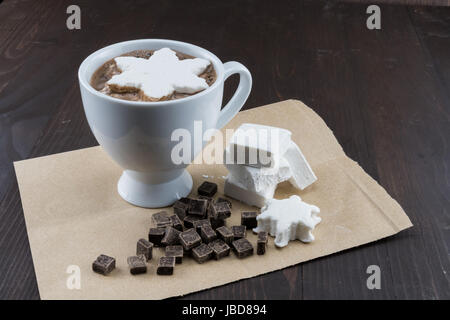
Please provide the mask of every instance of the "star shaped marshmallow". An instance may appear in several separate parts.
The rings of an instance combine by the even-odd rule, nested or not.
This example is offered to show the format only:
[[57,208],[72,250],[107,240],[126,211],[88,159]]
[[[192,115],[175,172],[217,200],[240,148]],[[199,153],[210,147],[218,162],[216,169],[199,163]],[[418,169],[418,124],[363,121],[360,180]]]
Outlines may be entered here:
[[267,201],[265,206],[261,210],[262,213],[257,217],[257,228],[253,229],[254,233],[265,231],[275,238],[274,242],[276,246],[283,247],[287,245],[289,241],[298,239],[303,242],[310,242],[315,240],[314,236],[311,232],[322,219],[316,215],[320,212],[319,208],[302,201],[299,196],[294,195],[286,199],[279,200],[275,199],[271,199]]
[[121,73],[112,77],[107,83],[111,90],[115,92],[120,92],[141,91],[144,96],[149,100],[157,101],[169,96],[175,92],[181,93],[192,94],[208,88],[207,81],[197,76],[203,73],[210,64],[210,61],[199,58],[179,60],[175,51],[168,48],[164,48],[155,51],[149,59],[140,58],[128,56],[124,56],[113,58],[116,64]]

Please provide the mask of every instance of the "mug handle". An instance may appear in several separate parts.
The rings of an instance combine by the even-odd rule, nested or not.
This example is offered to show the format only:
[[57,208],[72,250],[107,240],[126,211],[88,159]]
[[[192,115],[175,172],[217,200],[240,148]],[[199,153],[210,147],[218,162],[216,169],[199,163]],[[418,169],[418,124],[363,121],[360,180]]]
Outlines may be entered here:
[[239,111],[242,107],[246,101],[250,93],[252,85],[252,78],[250,73],[246,67],[238,62],[232,61],[224,64],[224,83],[227,78],[236,73],[238,73],[240,77],[239,84],[237,89],[231,99],[221,111],[217,123],[217,128],[220,129],[226,125]]

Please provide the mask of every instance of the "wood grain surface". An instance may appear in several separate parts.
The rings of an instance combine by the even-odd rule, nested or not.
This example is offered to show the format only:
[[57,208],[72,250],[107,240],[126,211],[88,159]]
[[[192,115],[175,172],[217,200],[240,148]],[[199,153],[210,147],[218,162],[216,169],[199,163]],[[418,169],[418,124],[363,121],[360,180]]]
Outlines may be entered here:
[[[88,54],[108,44],[137,38],[168,38],[194,43],[216,53],[223,61],[236,60],[246,65],[253,75],[254,85],[245,109],[291,98],[301,100],[316,111],[331,128],[347,154],[356,161],[400,203],[415,226],[391,238],[258,277],[186,296],[187,299],[449,299],[450,195],[450,8],[388,5],[381,4],[382,30],[367,30],[366,4],[316,1],[205,1],[63,1],[5,0],[0,5],[0,299],[40,299],[38,292],[18,188],[12,162],[24,159],[93,146],[97,143],[88,126],[82,108],[77,79],[77,67]],[[72,3],[81,7],[81,30],[68,30],[66,9]],[[378,265],[381,269],[381,290],[369,290],[366,285],[368,265]],[[229,98],[238,80],[231,79],[227,85],[225,97]],[[448,1],[409,1],[413,3],[448,4]]]

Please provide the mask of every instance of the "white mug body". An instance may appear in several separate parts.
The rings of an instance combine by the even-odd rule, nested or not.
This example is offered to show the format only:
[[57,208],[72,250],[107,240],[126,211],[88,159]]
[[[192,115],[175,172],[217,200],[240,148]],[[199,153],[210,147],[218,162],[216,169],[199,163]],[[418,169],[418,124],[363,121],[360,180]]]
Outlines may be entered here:
[[[224,65],[216,56],[204,49],[194,45],[177,41],[157,39],[145,39],[117,43],[96,51],[84,60],[79,69],[78,73],[83,106],[90,127],[96,139],[109,156],[125,170],[118,184],[118,192],[127,202],[144,207],[161,207],[169,205],[179,198],[188,195],[192,187],[192,179],[185,169],[189,163],[176,164],[172,159],[172,149],[180,141],[172,140],[172,134],[177,129],[185,129],[194,138],[194,123],[201,120],[202,130],[217,128],[230,120],[220,118],[231,118],[229,113],[237,113],[247,98],[251,87],[251,77],[246,68],[239,64],[240,70],[234,71],[241,74],[241,97],[232,97],[238,105],[228,106],[221,111],[224,83],[231,70],[225,70]],[[128,52],[141,49],[155,50],[166,47],[180,52],[209,60],[213,65],[217,77],[215,81],[208,89],[185,98],[155,102],[130,101],[112,97],[95,90],[90,84],[91,77],[96,70],[107,61]],[[191,161],[199,150],[194,150],[194,144],[192,139],[191,144]]]

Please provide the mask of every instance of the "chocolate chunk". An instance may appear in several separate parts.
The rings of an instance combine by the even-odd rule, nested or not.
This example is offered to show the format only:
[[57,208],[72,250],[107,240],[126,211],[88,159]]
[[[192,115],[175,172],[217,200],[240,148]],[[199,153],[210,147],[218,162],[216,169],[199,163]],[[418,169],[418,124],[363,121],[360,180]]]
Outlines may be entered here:
[[228,203],[228,204],[231,210],[232,206],[232,202],[230,200],[223,198],[219,197],[216,201],[216,203],[219,203],[224,202]]
[[222,240],[221,239],[217,239],[208,244],[208,245],[213,251],[213,257],[217,260],[218,260],[229,255],[230,251],[230,247]]
[[268,241],[268,232],[262,231],[258,233],[257,240],[257,254],[259,255],[263,255],[265,254]]
[[208,212],[207,216],[213,229],[216,229],[224,225],[225,223],[224,219],[219,219],[216,214],[212,209],[212,206],[214,205],[211,205],[208,211]]
[[101,255],[97,257],[97,259],[93,262],[92,266],[92,270],[97,273],[104,275],[106,275],[110,273],[115,267],[115,259],[109,256],[101,254]]
[[222,239],[225,243],[230,244],[231,244],[234,239],[234,237],[233,233],[229,228],[225,226],[222,226],[218,228],[217,227],[216,231],[219,239]]
[[155,224],[157,228],[163,228],[169,226],[172,224],[168,214],[166,211],[161,211],[152,215],[152,219]]
[[213,198],[209,196],[205,196],[201,195],[197,197],[199,198],[197,199],[206,200],[209,202],[213,202]]
[[182,220],[184,219],[188,212],[189,207],[191,199],[187,198],[182,198],[178,200],[173,204],[173,209],[175,214]]
[[171,219],[172,227],[178,230],[179,231],[183,231],[183,226],[182,222],[179,217],[175,214],[170,216],[169,217],[170,221]]
[[252,245],[247,239],[243,238],[239,239],[232,242],[232,245],[237,257],[240,258],[244,258],[249,256],[252,255],[254,250]]
[[184,219],[183,221],[184,225],[184,227],[189,229],[194,227],[194,222],[200,220],[202,220],[202,217],[198,216],[187,215]]
[[223,219],[210,218],[210,222],[213,229],[216,229],[225,225],[225,220]]
[[184,253],[183,247],[180,245],[175,245],[171,246],[167,246],[165,249],[165,256],[170,257],[175,257],[175,260],[176,264],[181,264]]
[[145,257],[144,255],[141,255],[137,256],[132,256],[128,257],[127,261],[130,269],[130,273],[134,275],[139,274],[146,273],[147,271],[147,267],[145,261]]
[[198,194],[201,195],[211,197],[213,197],[217,191],[217,184],[212,182],[204,181],[198,188]]
[[202,244],[192,249],[192,257],[199,263],[203,263],[210,259],[212,257],[213,251],[207,244]]
[[231,215],[231,210],[227,202],[220,202],[219,203],[215,203],[211,208],[211,214],[214,218],[223,219],[229,218]]
[[203,199],[192,199],[191,202],[188,212],[189,215],[194,215],[198,216],[203,217],[206,215],[207,211],[208,201]]
[[186,217],[187,213],[187,209],[182,208],[178,207],[173,207],[173,211],[175,215],[176,215],[182,220]]
[[204,225],[200,228],[201,230],[200,235],[204,243],[209,243],[214,240],[217,239],[217,234],[209,224],[209,222],[208,220],[208,225]]
[[199,196],[198,199],[202,200],[206,200],[207,202],[207,210],[209,210],[209,208],[213,205],[214,201],[212,197],[203,196]]
[[157,274],[160,275],[172,275],[175,265],[175,257],[169,256],[165,256],[167,257],[161,257],[158,264],[157,270]]
[[201,219],[193,222],[193,226],[196,231],[196,232],[200,234],[201,230],[201,227],[206,226],[211,226],[210,221],[207,219]]
[[239,240],[237,239],[245,238],[246,236],[246,227],[242,225],[238,226],[232,226],[231,228],[233,235],[234,240]]
[[161,242],[165,234],[165,228],[150,228],[149,232],[148,237],[149,242],[154,243],[152,244],[156,247],[158,247],[162,246]]
[[186,251],[187,251],[197,246],[201,243],[201,238],[195,230],[196,229],[192,228],[188,230],[181,233],[180,234],[179,236],[181,244]]
[[241,215],[241,225],[247,226],[245,227],[248,229],[252,229],[257,227],[257,221],[256,216],[257,218],[257,212],[253,212],[242,212]]
[[145,256],[146,260],[147,261],[151,259],[152,259],[152,255],[153,243],[150,242],[145,239],[139,239],[137,243],[136,255],[141,255],[141,254]]
[[183,197],[178,200],[178,201],[185,204],[189,205],[192,199],[188,197]]
[[161,241],[161,245],[165,246],[170,245],[174,245],[179,244],[179,235],[181,232],[176,229],[172,227],[167,227],[165,231],[165,234],[162,240]]

